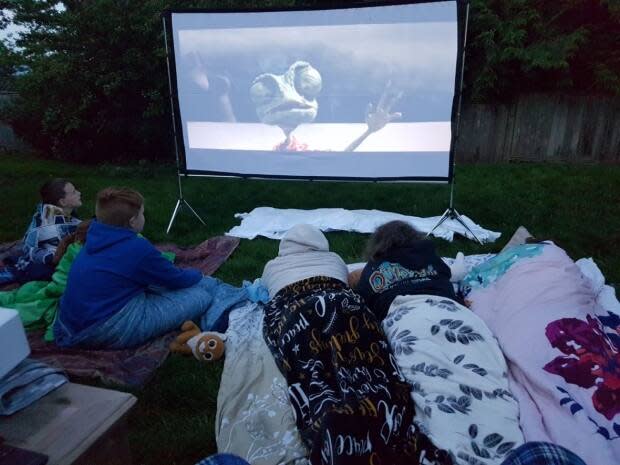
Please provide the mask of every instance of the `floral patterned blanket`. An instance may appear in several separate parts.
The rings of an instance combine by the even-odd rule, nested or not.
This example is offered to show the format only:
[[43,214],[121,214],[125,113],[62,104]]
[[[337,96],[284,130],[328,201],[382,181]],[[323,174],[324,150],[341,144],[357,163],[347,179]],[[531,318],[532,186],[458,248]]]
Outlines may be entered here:
[[219,453],[230,453],[242,457],[253,465],[309,465],[308,451],[303,444],[297,430],[292,407],[288,398],[288,391],[286,381],[276,365],[272,355],[263,338],[262,332],[264,312],[261,306],[255,303],[249,303],[230,312],[226,344],[226,354],[218,397],[215,424],[217,446]]
[[506,363],[495,338],[484,322],[467,308],[450,299],[427,295],[398,296],[392,304],[383,323],[383,327],[401,372],[409,382],[416,409],[414,421],[436,446],[451,451],[455,465],[500,465],[509,452],[524,442],[519,426],[519,407],[509,388]]
[[[521,427],[527,441],[548,441],[564,446],[580,456],[588,465],[614,465],[620,463],[620,315],[616,299],[601,299],[602,292],[558,246],[548,245],[520,246],[507,250],[503,257],[499,255],[485,264],[483,269],[471,270],[468,299],[473,311],[484,320],[496,337],[508,362],[511,389],[519,402]],[[614,301],[614,305],[602,305],[603,301]]]

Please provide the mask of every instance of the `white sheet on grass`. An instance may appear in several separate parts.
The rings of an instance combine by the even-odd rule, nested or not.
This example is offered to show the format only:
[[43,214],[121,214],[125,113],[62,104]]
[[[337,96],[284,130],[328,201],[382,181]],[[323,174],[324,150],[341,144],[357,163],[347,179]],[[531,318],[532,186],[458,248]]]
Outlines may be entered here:
[[[268,207],[257,207],[249,213],[237,213],[234,217],[243,219],[241,224],[228,231],[227,235],[242,238],[252,239],[258,236],[262,236],[273,239],[281,239],[288,230],[295,225],[302,223],[314,225],[325,232],[332,231],[350,231],[364,233],[372,233],[379,226],[389,221],[400,220],[407,222],[423,233],[428,233],[439,222],[440,216],[423,218],[375,210],[350,210],[334,208],[326,208],[311,210],[287,209],[279,209]],[[467,230],[456,220],[448,219],[433,232],[434,236],[451,241],[455,233],[474,239]],[[493,242],[500,237],[501,233],[485,229],[475,223],[463,214],[461,218],[482,242]]]

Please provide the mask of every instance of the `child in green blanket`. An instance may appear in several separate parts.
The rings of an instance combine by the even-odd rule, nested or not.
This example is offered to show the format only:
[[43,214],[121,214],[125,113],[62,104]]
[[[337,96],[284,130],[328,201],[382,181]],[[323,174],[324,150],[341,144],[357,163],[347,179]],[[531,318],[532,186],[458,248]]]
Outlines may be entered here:
[[53,262],[56,266],[50,281],[31,281],[14,290],[6,292],[0,292],[0,306],[17,310],[24,326],[27,331],[41,329],[45,330],[44,339],[48,342],[54,341],[53,330],[53,323],[56,317],[58,303],[66,287],[67,277],[73,261],[82,247],[86,239],[86,233],[91,221],[84,221],[78,226],[75,232],[64,238],[60,243],[54,256]]

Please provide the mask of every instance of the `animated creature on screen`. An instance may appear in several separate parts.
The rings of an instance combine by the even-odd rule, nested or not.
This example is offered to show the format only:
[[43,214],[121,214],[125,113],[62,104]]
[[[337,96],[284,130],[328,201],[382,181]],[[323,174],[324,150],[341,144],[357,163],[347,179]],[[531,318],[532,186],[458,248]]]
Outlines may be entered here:
[[[273,149],[280,151],[301,151],[308,150],[307,144],[300,143],[292,136],[292,132],[301,124],[314,122],[318,112],[318,103],[316,99],[322,89],[322,79],[320,73],[310,63],[303,61],[295,61],[285,73],[280,75],[269,73],[261,74],[254,79],[250,89],[250,96],[255,105],[258,118],[262,123],[277,126],[285,133],[285,140]],[[401,113],[397,112],[391,113],[393,106],[402,97],[402,92],[394,92],[389,81],[376,107],[369,103],[366,114],[365,120],[367,127],[366,131],[348,145],[345,151],[353,151],[371,134],[383,128],[390,122],[402,117]]]

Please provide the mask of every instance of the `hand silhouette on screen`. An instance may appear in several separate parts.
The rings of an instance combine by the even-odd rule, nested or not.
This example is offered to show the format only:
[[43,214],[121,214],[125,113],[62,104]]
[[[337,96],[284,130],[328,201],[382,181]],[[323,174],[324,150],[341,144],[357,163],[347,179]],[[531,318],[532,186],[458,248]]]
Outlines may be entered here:
[[396,102],[402,98],[403,92],[399,91],[393,92],[391,81],[388,81],[376,107],[371,103],[368,104],[365,120],[367,125],[366,131],[346,148],[345,151],[354,151],[369,135],[382,129],[389,123],[402,118],[402,113],[398,112],[391,112]]

